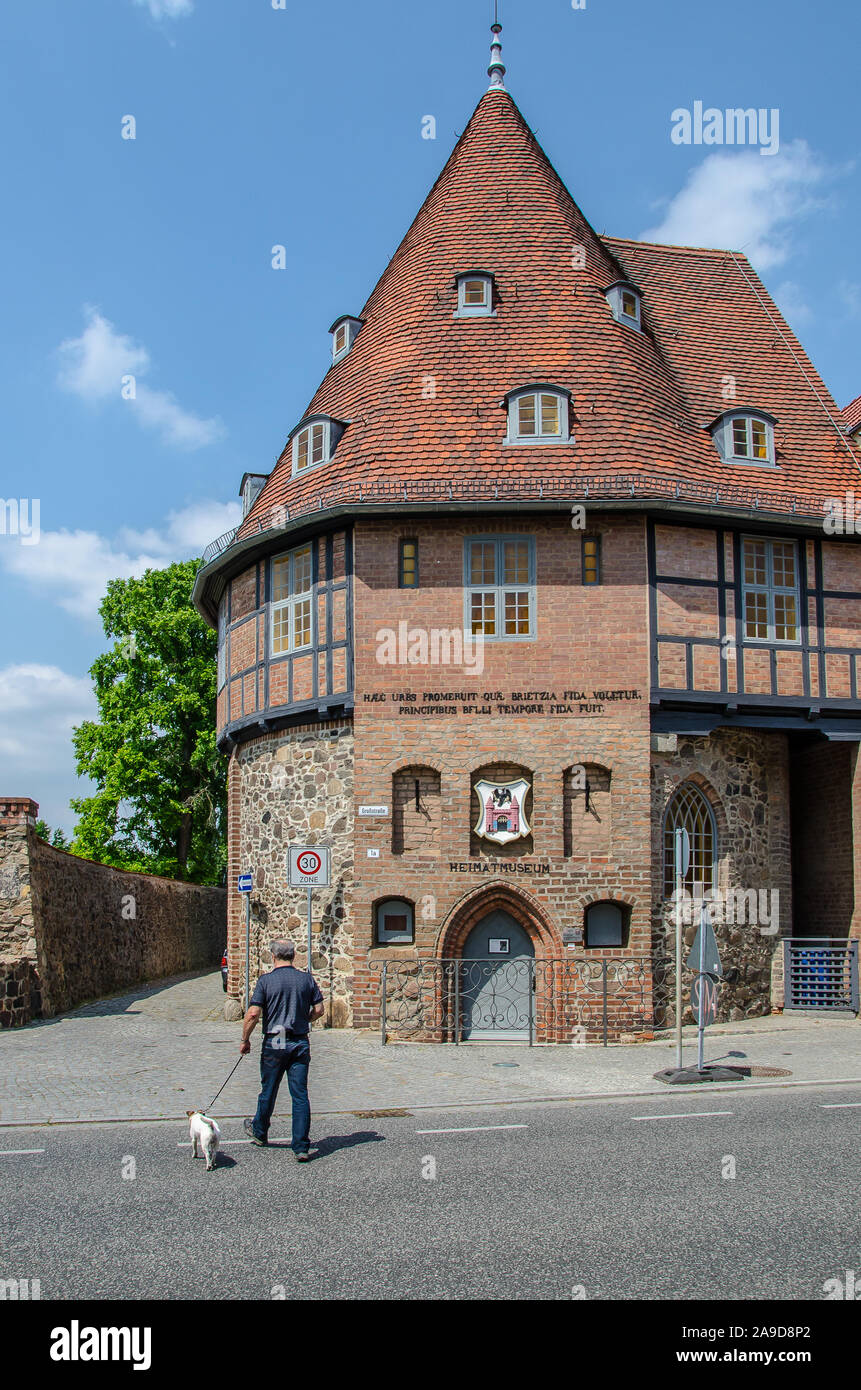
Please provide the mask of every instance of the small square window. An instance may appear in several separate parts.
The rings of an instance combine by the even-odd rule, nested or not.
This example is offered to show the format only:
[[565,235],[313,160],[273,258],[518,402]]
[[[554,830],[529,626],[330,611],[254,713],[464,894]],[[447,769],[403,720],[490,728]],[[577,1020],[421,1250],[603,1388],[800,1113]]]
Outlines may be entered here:
[[637,301],[634,295],[628,292],[623,292],[621,301],[622,305],[622,313],[631,318],[637,319]]
[[476,274],[459,275],[458,280],[457,308],[454,317],[462,317],[495,316],[493,308],[493,283],[491,275]]
[[405,944],[412,943],[414,939],[414,914],[412,904],[406,900],[391,899],[378,904],[375,915],[375,934],[377,944]]
[[413,588],[418,587],[418,542],[414,539],[402,539],[399,544],[399,588]]

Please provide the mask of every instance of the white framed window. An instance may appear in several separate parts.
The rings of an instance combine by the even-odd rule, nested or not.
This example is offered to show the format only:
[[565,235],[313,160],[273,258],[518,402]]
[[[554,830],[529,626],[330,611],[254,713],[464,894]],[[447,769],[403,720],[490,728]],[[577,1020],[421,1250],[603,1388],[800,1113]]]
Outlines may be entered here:
[[268,475],[244,473],[240,488],[240,493],[243,519],[247,516],[263,487],[268,479]]
[[641,319],[641,298],[640,293],[634,285],[620,280],[606,289],[605,294],[614,317],[617,321],[639,330],[642,326]]
[[736,411],[724,413],[712,427],[712,434],[722,458],[726,463],[759,466],[776,466],[774,439],[774,419],[763,412]]
[[458,302],[454,317],[470,317],[495,316],[493,308],[493,276],[483,272],[473,272],[457,276]]
[[335,321],[329,330],[332,335],[332,350],[333,364],[341,360],[349,351],[362,325],[362,320],[349,315],[345,315]]
[[271,655],[282,655],[311,647],[313,640],[313,560],[312,545],[309,543],[275,558],[271,561]]
[[800,640],[797,554],[794,542],[761,538],[745,537],[742,541],[743,628],[746,640],[789,643],[796,643]]
[[753,416],[740,416],[732,419],[732,431],[733,457],[767,462],[769,456],[768,427],[764,419]]
[[568,421],[568,394],[550,386],[537,389],[529,389],[510,395],[508,399],[508,433],[504,444],[556,444],[569,442]]
[[536,637],[535,543],[533,537],[503,536],[467,540],[465,547],[465,629],[475,635],[481,634],[485,640],[527,640]]
[[292,474],[295,476],[308,469],[321,466],[331,460],[345,427],[345,423],[326,416],[315,416],[306,420],[291,436],[292,458]]

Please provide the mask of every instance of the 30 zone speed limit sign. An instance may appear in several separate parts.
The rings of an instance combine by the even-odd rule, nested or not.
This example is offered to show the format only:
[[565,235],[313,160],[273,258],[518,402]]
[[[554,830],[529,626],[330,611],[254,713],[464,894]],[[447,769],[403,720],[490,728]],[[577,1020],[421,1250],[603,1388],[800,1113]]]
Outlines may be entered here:
[[291,886],[330,886],[330,853],[328,847],[291,847],[288,856],[288,881]]

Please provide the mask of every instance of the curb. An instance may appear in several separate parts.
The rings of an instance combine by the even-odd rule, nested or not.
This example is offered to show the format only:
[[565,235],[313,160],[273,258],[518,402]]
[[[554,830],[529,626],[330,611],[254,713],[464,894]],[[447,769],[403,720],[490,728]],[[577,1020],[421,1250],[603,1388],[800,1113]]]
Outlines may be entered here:
[[[415,1111],[443,1111],[537,1104],[578,1104],[661,1097],[670,1097],[679,1093],[666,1085],[658,1089],[543,1096],[525,1096],[502,1099],[468,1100],[450,1102],[408,1103],[402,1107]],[[861,1077],[827,1079],[764,1081],[739,1084],[723,1083],[716,1088],[715,1083],[686,1085],[683,1089],[684,1095],[699,1094],[717,1095],[803,1088],[824,1088],[861,1084]],[[42,1119],[0,1122],[0,1129],[56,1127],[140,1123],[186,1123],[188,1115],[184,1112],[174,1115],[164,1115],[98,1117],[67,1120]],[[344,1108],[335,1110],[313,1110],[314,1117],[355,1115],[356,1108]],[[246,1118],[244,1112],[218,1115],[220,1121]],[[380,1110],[391,1107],[366,1107]]]

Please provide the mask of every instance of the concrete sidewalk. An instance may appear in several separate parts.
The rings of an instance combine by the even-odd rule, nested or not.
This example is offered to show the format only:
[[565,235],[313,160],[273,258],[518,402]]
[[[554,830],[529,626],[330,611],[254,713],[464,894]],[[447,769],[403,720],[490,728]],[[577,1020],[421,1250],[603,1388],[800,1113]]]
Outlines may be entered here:
[[[57,1018],[0,1033],[0,1125],[124,1119],[183,1118],[187,1109],[208,1106],[238,1057],[240,1024],[225,1022],[219,972],[165,981],[89,1005]],[[383,1049],[377,1034],[317,1030],[312,1037],[311,1100],[315,1114],[399,1108],[408,1109],[602,1095],[720,1093],[725,1086],[668,1087],[652,1078],[654,1073],[675,1063],[672,1038],[636,1045],[574,1047],[497,1044],[445,1045],[391,1043]],[[707,1033],[706,1060],[786,1071],[788,1077],[753,1077],[744,1086],[861,1079],[861,1023],[853,1017],[792,1014],[717,1026]],[[249,1058],[244,1059],[212,1111],[222,1117],[253,1114],[258,1088],[259,1030]],[[686,1030],[685,1063],[696,1062],[696,1031]],[[286,1085],[278,1112],[290,1110]]]

